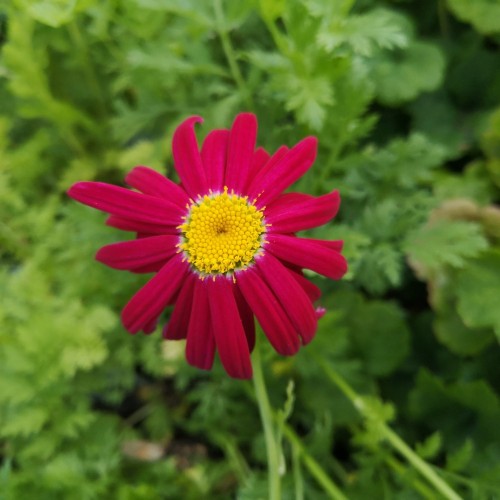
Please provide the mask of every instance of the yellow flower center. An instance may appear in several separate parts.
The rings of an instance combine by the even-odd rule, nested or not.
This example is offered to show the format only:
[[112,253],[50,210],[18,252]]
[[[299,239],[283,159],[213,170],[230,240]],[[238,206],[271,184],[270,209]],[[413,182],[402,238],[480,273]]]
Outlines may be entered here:
[[228,193],[228,189],[224,186],[224,192],[215,194],[206,195],[192,204],[183,224],[179,228],[182,234],[182,239],[179,248],[185,253],[187,260],[202,276],[226,273],[249,266],[263,244],[262,235],[265,231],[265,225],[262,211],[257,209],[254,205],[248,202],[248,198]]

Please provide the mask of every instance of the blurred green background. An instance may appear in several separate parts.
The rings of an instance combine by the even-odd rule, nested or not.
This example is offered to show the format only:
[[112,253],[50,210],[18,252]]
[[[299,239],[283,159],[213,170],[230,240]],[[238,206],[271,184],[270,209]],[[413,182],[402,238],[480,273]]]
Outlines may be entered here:
[[[352,500],[441,498],[393,448],[382,431],[389,425],[464,498],[500,499],[500,210],[497,205],[500,191],[500,2],[488,0],[212,0],[8,0],[0,5],[0,500],[21,499],[266,499],[267,491],[265,446],[250,383],[228,379],[218,363],[211,374],[190,368],[185,362],[182,343],[162,343],[160,331],[149,337],[127,335],[119,321],[119,310],[147,278],[107,269],[92,259],[99,246],[129,237],[104,225],[104,215],[70,201],[64,191],[76,180],[99,180],[123,185],[123,177],[134,165],[145,164],[173,177],[170,141],[174,128],[190,113],[204,116],[200,139],[213,127],[228,127],[238,111],[254,111],[259,118],[259,144],[271,151],[313,133],[320,139],[319,159],[295,188],[315,195],[339,188],[344,202],[336,221],[310,233],[313,237],[343,239],[351,271],[339,284],[310,275],[325,292],[320,304],[328,308],[315,340],[293,358],[280,358],[267,347],[264,363],[273,405],[288,427],[283,439],[284,499],[320,499],[333,497],[310,463],[316,464]],[[361,414],[338,388],[330,367],[370,403]]]

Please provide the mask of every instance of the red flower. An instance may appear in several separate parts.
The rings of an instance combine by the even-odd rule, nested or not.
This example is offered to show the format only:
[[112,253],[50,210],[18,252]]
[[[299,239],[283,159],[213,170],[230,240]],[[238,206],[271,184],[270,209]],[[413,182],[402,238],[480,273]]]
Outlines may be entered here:
[[122,321],[127,331],[151,333],[155,329],[160,315],[167,305],[174,304],[174,310],[163,332],[165,339],[187,339],[186,356],[189,363],[202,369],[211,369],[216,347],[222,363],[230,377],[250,378],[252,374],[250,354],[255,342],[254,314],[277,353],[291,356],[315,336],[318,315],[312,303],[320,297],[320,290],[303,276],[301,269],[307,268],[333,279],[340,279],[348,268],[341,253],[342,241],[327,241],[295,237],[296,232],[324,224],[335,216],[340,202],[338,191],[318,197],[303,194],[282,192],[311,168],[316,156],[317,140],[313,136],[305,139],[290,149],[282,145],[272,157],[262,148],[255,149],[257,123],[254,114],[244,113],[237,116],[230,130],[214,130],[208,134],[199,152],[193,125],[203,120],[199,117],[188,118],[176,130],[173,139],[173,156],[181,184],[176,184],[148,167],[136,167],[126,176],[126,182],[137,191],[98,182],[77,182],[67,193],[76,200],[110,214],[107,224],[123,230],[137,232],[138,239],[106,245],[97,252],[96,259],[113,268],[142,273],[155,272],[154,277],[128,302],[122,313]]

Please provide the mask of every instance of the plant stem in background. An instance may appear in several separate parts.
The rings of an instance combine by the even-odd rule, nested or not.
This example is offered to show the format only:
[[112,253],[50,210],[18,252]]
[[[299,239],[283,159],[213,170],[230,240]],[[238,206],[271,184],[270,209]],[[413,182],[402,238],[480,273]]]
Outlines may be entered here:
[[259,349],[259,342],[257,341],[253,355],[253,379],[255,394],[257,400],[263,428],[266,446],[268,466],[268,474],[269,496],[269,500],[281,500],[281,480],[279,468],[280,460],[278,444],[276,440],[276,435],[273,423],[273,415],[266,388],[263,374]]
[[283,433],[292,446],[295,451],[300,457],[302,461],[311,474],[322,487],[326,493],[328,493],[330,497],[336,500],[347,500],[347,498],[330,478],[317,461],[308,453],[306,448],[299,437],[295,433],[290,426],[283,424],[282,429]]
[[[435,471],[432,467],[415,453],[393,430],[382,421],[377,425],[384,439],[399,453],[431,484],[448,500],[461,500],[461,498]],[[321,358],[317,357],[317,361],[322,367],[328,377],[343,393],[364,418],[370,418],[363,396],[359,395],[347,382],[343,377]]]

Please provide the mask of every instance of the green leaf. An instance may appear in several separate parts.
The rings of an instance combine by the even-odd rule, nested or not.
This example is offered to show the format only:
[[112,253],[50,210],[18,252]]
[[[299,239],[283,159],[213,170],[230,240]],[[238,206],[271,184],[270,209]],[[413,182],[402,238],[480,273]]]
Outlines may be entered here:
[[465,324],[471,327],[492,327],[500,340],[500,309],[499,305],[500,289],[500,251],[496,249],[487,252],[470,264],[458,275],[457,284],[458,311]]
[[[335,306],[343,310],[343,315],[338,322],[341,328],[337,336],[341,334],[350,341],[351,348],[356,353],[356,357],[362,361],[366,370],[372,374],[378,376],[388,375],[400,365],[408,354],[410,335],[402,310],[394,303],[382,301],[366,301],[361,294],[351,292],[337,293],[334,302]],[[345,341],[340,347],[345,351]],[[327,350],[326,346],[321,350]],[[328,342],[333,343],[333,339]],[[386,347],[390,345],[390,350]]]
[[373,78],[378,98],[383,104],[392,105],[397,105],[413,99],[423,92],[427,92],[435,89],[441,84],[444,74],[445,60],[440,50],[433,44],[426,42],[420,42],[414,41],[407,48],[391,52],[374,59]]
[[284,13],[286,4],[286,0],[259,0],[259,6],[260,12],[263,18],[269,21],[273,22]]
[[428,437],[421,443],[416,443],[416,451],[422,458],[427,459],[431,459],[435,458],[440,451],[442,447],[442,436],[440,432],[436,431]]
[[18,408],[15,414],[11,414],[4,420],[0,430],[0,434],[4,437],[11,436],[28,436],[36,433],[40,431],[44,425],[51,417],[47,408],[43,406],[36,407],[32,405],[28,406],[24,406],[22,409]]
[[446,470],[453,472],[461,472],[468,464],[471,460],[474,454],[474,442],[469,438],[464,441],[463,445],[453,452],[447,455],[446,460]]
[[494,0],[448,0],[447,5],[452,12],[461,20],[470,23],[480,32],[484,34],[492,34],[500,32],[500,4]]
[[353,312],[354,316],[350,321],[352,325],[351,333],[356,350],[363,361],[367,370],[375,376],[386,376],[395,370],[402,362],[408,354],[410,334],[401,310],[395,305],[391,303],[378,301],[364,304],[357,311]]
[[386,243],[382,243],[374,245],[365,251],[361,259],[355,263],[353,271],[356,281],[372,293],[376,295],[382,294],[390,288],[395,287],[400,284],[402,270],[403,268],[403,256],[392,244]]
[[71,21],[74,17],[77,4],[85,3],[90,5],[91,1],[87,0],[84,2],[75,0],[71,1],[63,0],[40,0],[38,1],[26,2],[27,6],[27,12],[35,19],[39,22],[47,25],[53,28],[59,27]]
[[[439,422],[446,422],[450,428],[454,429],[458,426],[463,425],[467,415],[462,411],[467,408],[478,415],[495,416],[500,410],[500,398],[488,382],[484,380],[466,381],[461,381],[454,383],[445,383],[442,379],[425,369],[421,369],[418,374],[416,384],[410,395],[410,408],[414,415],[426,420],[428,424],[432,426]],[[453,416],[459,414],[462,410],[461,419],[453,420]],[[471,422],[467,422],[468,428]]]
[[427,224],[417,229],[409,234],[404,244],[404,250],[409,256],[411,260],[431,270],[436,270],[446,266],[463,268],[468,259],[475,257],[488,247],[488,243],[482,232],[481,226],[474,222],[440,219]]
[[363,414],[365,418],[365,432],[357,435],[356,440],[358,443],[374,447],[378,445],[385,437],[385,425],[393,420],[396,414],[396,410],[393,404],[384,402],[379,398],[372,396],[363,396],[359,402],[363,409]]
[[483,351],[495,339],[490,329],[468,328],[463,322],[459,315],[453,310],[446,313],[442,313],[438,315],[434,325],[435,332],[438,339],[452,351],[456,354],[464,356],[471,356],[476,355]]
[[333,15],[333,20],[323,24],[317,35],[318,44],[328,52],[331,52],[345,44],[351,47],[354,53],[364,56],[371,56],[375,49],[389,49],[406,47],[409,40],[408,32],[409,28],[407,19],[403,16],[387,9],[379,8],[364,14],[350,16],[343,19]]
[[299,78],[293,75],[288,75],[286,82],[286,87],[289,94],[286,103],[286,110],[295,111],[298,121],[306,124],[314,130],[321,129],[325,120],[328,106],[331,106],[334,102],[333,86],[327,78],[319,76],[315,78]]

